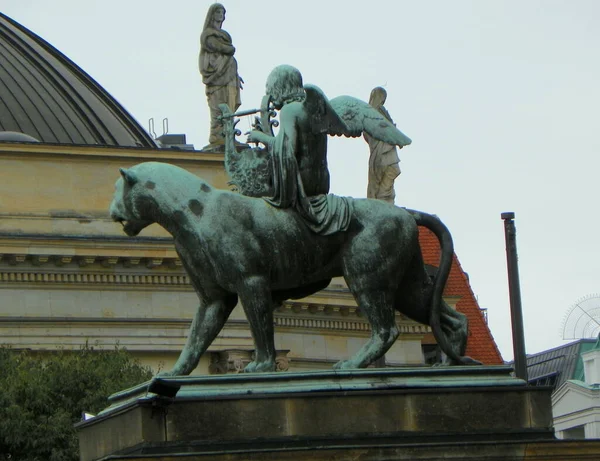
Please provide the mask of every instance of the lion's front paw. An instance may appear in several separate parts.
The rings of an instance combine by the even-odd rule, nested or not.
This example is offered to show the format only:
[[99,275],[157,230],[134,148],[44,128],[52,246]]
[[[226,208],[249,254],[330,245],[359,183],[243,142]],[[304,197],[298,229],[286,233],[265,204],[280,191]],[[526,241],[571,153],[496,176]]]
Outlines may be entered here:
[[357,364],[350,360],[342,360],[333,365],[333,369],[337,369],[341,370],[346,369],[356,369],[360,367]]
[[178,375],[172,370],[168,370],[170,371],[162,371],[156,374],[155,377],[156,378],[160,378],[176,376]]
[[244,369],[244,373],[265,372],[272,372],[276,371],[276,365],[275,361],[262,361],[264,362],[251,361]]

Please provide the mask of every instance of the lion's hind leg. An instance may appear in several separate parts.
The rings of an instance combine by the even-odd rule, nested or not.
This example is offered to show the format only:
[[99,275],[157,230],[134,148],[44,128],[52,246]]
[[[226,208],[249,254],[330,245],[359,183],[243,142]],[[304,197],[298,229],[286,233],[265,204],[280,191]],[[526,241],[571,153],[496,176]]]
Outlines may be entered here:
[[[433,287],[424,271],[420,254],[413,261],[411,267],[399,287],[396,296],[396,309],[403,314],[416,321],[426,325],[430,325],[431,299],[431,291]],[[468,333],[468,321],[465,315],[455,310],[442,300],[440,311],[440,321],[442,332],[445,336],[452,350],[444,352],[446,356],[443,365],[457,365],[480,364],[476,361],[465,355]],[[449,353],[458,357],[460,361],[450,358]]]
[[334,369],[349,369],[362,368],[366,367],[384,355],[394,343],[399,335],[399,330],[396,324],[392,298],[393,294],[392,290],[381,290],[373,289],[371,290],[361,290],[361,292],[355,295],[356,300],[360,308],[371,324],[371,336],[367,343],[363,345],[359,351],[349,359],[340,361],[334,365]]
[[441,317],[441,327],[455,353],[460,358],[460,362],[446,355],[442,365],[480,365],[482,363],[465,355],[468,335],[468,320],[466,316],[449,306],[446,302],[442,300]]
[[355,213],[362,212],[366,217],[361,223],[362,229],[348,242],[342,253],[342,265],[344,277],[354,297],[361,312],[368,320],[371,326],[371,337],[351,358],[335,363],[334,368],[341,369],[364,368],[383,356],[395,342],[400,333],[395,320],[395,295],[399,281],[406,269],[406,262],[396,250],[396,241],[399,237],[403,242],[418,241],[417,228],[412,219],[404,222],[399,214],[393,208],[375,200],[358,203]]

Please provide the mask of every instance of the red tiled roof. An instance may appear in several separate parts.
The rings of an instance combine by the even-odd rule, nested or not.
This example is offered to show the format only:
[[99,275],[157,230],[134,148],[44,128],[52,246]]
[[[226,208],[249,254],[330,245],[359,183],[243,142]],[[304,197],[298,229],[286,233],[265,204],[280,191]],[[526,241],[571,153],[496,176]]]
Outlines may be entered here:
[[[469,281],[458,260],[455,253],[447,284],[443,296],[461,297],[456,306],[458,311],[466,315],[469,321],[469,334],[466,355],[478,360],[487,365],[503,364],[502,357],[490,331],[471,288]],[[425,228],[420,227],[419,239],[425,263],[436,267],[439,265],[440,249],[438,240],[432,232]]]

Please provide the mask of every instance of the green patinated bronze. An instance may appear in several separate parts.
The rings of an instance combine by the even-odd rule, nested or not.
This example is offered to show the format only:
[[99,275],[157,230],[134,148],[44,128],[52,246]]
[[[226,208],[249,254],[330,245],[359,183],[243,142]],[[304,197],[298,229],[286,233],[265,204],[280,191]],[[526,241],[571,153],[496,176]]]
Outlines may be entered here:
[[[336,363],[335,368],[361,368],[367,366],[385,353],[400,334],[394,320],[396,309],[417,321],[431,325],[441,347],[453,364],[477,363],[464,356],[467,336],[466,317],[445,304],[441,296],[449,270],[453,251],[449,232],[437,218],[420,212],[413,212],[375,200],[346,198],[351,209],[347,231],[327,235],[315,234],[295,208],[276,208],[267,201],[213,188],[201,179],[176,166],[148,161],[122,171],[110,209],[111,218],[124,224],[124,231],[132,237],[155,221],[173,235],[175,246],[200,301],[186,344],[170,375],[188,375],[223,327],[239,298],[246,314],[256,346],[256,359],[246,367],[246,371],[274,371],[276,367],[273,324],[273,311],[284,299],[304,297],[325,288],[333,277],[343,275],[361,310],[372,326],[372,336],[353,357]],[[418,239],[418,224],[426,224],[442,241],[442,260],[435,281],[431,281],[424,267]]]
[[[395,311],[430,326],[450,365],[479,364],[465,355],[468,328],[466,316],[449,307],[441,298],[452,262],[453,246],[450,232],[439,219],[426,213],[399,208],[379,200],[360,200],[329,194],[329,173],[327,165],[327,139],[329,135],[359,136],[364,132],[375,138],[400,147],[410,144],[410,140],[376,109],[355,98],[344,96],[329,101],[317,86],[303,84],[300,71],[286,65],[275,68],[268,77],[259,120],[247,141],[261,143],[266,147],[236,151],[235,120],[227,104],[221,105],[226,147],[225,167],[242,194],[218,190],[182,169],[171,165],[149,162],[122,171],[110,209],[112,218],[123,223],[125,232],[133,236],[155,221],[173,235],[177,251],[200,301],[186,344],[175,365],[166,375],[188,375],[197,365],[201,357],[221,330],[239,299],[248,320],[256,347],[256,359],[246,366],[246,372],[268,372],[276,369],[273,323],[273,311],[284,300],[305,297],[325,288],[333,277],[343,276],[361,311],[371,324],[372,336],[355,355],[334,365],[338,369],[364,368],[383,356],[400,334],[395,319]],[[425,270],[418,238],[418,225],[429,229],[440,239],[441,257],[438,271],[433,282]],[[271,117],[279,110],[279,130],[275,136]]]
[[[280,208],[294,208],[304,219],[306,224],[317,234],[330,234],[347,230],[351,211],[348,203],[342,198],[329,194],[330,178],[327,162],[327,140],[330,135],[336,136],[357,137],[365,133],[372,138],[400,148],[413,142],[378,110],[367,103],[351,96],[339,96],[330,101],[316,85],[304,85],[300,72],[292,66],[282,65],[276,67],[269,75],[260,112],[261,117],[253,130],[249,133],[248,142],[262,143],[266,147],[237,152],[235,138],[235,122],[227,104],[220,104],[225,134],[225,166],[234,183],[244,195],[263,197],[274,206]],[[278,134],[274,135],[270,118],[279,110]]]

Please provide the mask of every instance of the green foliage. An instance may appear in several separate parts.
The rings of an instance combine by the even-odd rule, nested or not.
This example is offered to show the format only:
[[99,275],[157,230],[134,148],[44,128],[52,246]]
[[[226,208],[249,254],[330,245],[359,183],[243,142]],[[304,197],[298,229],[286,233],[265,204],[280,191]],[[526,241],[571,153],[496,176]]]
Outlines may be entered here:
[[41,355],[26,351],[18,352],[0,346],[0,461],[74,461],[79,459],[77,434],[72,425],[81,420],[83,410],[95,414],[107,406],[107,397],[111,394],[150,379],[152,372],[135,361],[124,348],[108,351],[95,349],[87,345],[78,351],[61,350]]

